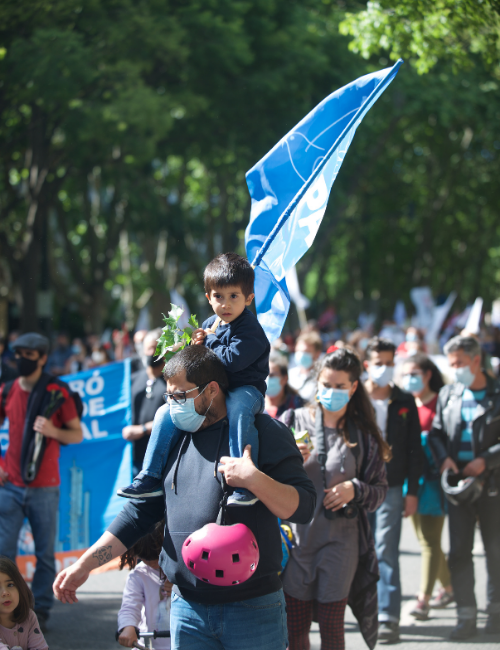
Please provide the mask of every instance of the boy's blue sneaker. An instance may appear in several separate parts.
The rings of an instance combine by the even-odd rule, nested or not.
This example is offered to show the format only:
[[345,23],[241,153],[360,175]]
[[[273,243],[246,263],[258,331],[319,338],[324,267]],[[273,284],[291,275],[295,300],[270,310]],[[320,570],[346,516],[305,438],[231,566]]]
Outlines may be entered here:
[[145,474],[144,476],[135,478],[132,484],[117,491],[117,495],[120,496],[131,499],[150,499],[159,497],[163,495],[163,491],[161,483],[161,480],[152,477]]
[[244,491],[236,491],[228,498],[227,502],[227,506],[250,506],[255,504],[259,500],[255,495],[245,489]]

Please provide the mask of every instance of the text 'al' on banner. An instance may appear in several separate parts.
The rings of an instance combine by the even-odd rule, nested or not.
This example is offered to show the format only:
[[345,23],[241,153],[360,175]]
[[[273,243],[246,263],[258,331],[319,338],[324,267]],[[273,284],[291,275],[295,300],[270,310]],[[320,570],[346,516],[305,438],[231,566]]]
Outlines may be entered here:
[[367,112],[394,78],[403,62],[399,60],[394,66],[363,76],[329,95],[307,115],[262,158],[245,176],[252,201],[250,220],[245,237],[247,257],[255,268],[255,296],[258,319],[271,341],[280,336],[290,305],[290,299],[285,278],[286,274],[311,246],[324,216],[330,192],[358,126]]

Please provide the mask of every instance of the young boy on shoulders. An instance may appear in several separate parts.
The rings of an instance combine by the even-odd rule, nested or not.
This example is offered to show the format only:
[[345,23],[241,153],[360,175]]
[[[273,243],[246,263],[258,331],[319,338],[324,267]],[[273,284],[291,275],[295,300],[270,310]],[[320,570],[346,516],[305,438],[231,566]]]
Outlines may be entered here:
[[[218,256],[208,264],[204,273],[205,292],[215,314],[203,323],[202,327],[193,332],[193,342],[198,345],[203,344],[212,349],[224,364],[228,375],[230,392],[227,401],[227,406],[230,430],[230,452],[232,457],[241,457],[246,446],[250,444],[252,460],[258,467],[258,434],[254,422],[255,416],[264,410],[264,398],[269,367],[270,344],[255,315],[248,309],[254,297],[254,271],[248,261],[235,253],[226,253]],[[186,395],[183,404],[176,404],[173,414],[168,403],[157,412],[142,471],[131,486],[118,491],[119,495],[129,498],[147,498],[160,496],[162,492],[161,478],[169,453],[179,439],[179,431],[198,431],[206,414],[196,413],[194,399]],[[237,489],[229,498],[228,505],[251,505],[258,501],[256,497],[246,490]]]

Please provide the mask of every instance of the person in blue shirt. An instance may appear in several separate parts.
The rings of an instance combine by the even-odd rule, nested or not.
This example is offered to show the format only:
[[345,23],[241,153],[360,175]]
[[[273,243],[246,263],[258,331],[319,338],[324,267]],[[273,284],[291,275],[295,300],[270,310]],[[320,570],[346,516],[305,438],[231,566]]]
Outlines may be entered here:
[[474,590],[474,568],[472,555],[475,529],[478,520],[484,545],[488,575],[487,606],[488,619],[484,629],[486,633],[500,633],[500,383],[487,375],[481,364],[481,347],[474,337],[456,336],[443,347],[449,363],[455,374],[455,382],[442,388],[438,397],[436,413],[428,440],[441,474],[448,468],[463,476],[478,477],[485,482],[480,497],[473,503],[448,504],[450,541],[449,567],[457,606],[458,622],[451,634],[452,640],[464,640],[476,634],[477,605]]
[[[234,253],[226,253],[218,256],[208,264],[204,273],[204,284],[207,298],[215,314],[193,332],[193,343],[210,348],[224,364],[229,381],[229,393],[227,397],[227,406],[230,428],[229,439],[231,457],[242,457],[246,447],[250,444],[252,461],[258,467],[259,440],[254,420],[256,415],[263,412],[269,366],[270,344],[255,315],[248,309],[254,298],[254,270],[246,259]],[[194,401],[186,395],[182,403],[177,404],[175,398],[159,409],[156,415],[142,470],[131,485],[118,491],[118,495],[130,498],[155,498],[162,495],[162,476],[170,451],[179,439],[179,429],[186,431],[197,431],[204,416],[196,413]],[[228,498],[228,505],[252,506],[258,499],[246,489],[238,489]],[[186,403],[191,408],[186,412]]]

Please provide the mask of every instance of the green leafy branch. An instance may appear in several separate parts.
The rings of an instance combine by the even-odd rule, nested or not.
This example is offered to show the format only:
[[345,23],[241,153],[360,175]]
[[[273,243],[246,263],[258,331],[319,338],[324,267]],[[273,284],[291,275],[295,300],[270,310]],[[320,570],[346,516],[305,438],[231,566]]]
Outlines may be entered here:
[[196,316],[192,314],[189,319],[188,324],[185,328],[181,329],[178,324],[180,318],[184,311],[183,309],[171,303],[171,309],[166,316],[162,314],[165,325],[162,329],[162,333],[157,342],[155,354],[159,359],[164,359],[165,363],[169,361],[174,355],[178,351],[183,349],[191,343],[193,331],[199,327]]

